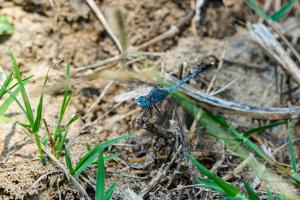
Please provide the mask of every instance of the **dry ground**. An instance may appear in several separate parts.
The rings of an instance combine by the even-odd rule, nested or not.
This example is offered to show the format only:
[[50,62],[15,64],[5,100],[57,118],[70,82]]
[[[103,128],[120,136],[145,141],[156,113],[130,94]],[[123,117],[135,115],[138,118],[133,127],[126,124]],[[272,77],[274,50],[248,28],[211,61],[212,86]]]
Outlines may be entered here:
[[[222,88],[236,78],[238,78],[229,88],[218,94],[218,97],[232,101],[262,106],[279,106],[299,105],[300,93],[298,89],[290,93],[288,88],[297,86],[292,78],[273,61],[256,45],[247,38],[248,24],[260,18],[246,6],[236,1],[234,6],[225,6],[221,0],[214,0],[204,6],[201,15],[201,21],[195,24],[187,17],[192,14],[191,1],[163,0],[151,1],[129,0],[109,1],[96,1],[103,12],[113,4],[122,8],[125,14],[129,41],[132,46],[138,46],[163,33],[173,25],[181,24],[180,33],[147,47],[145,51],[162,53],[160,57],[150,57],[129,67],[142,69],[143,66],[154,66],[176,76],[180,73],[180,65],[192,66],[212,56],[225,59],[222,68],[212,70],[193,80],[190,84],[199,89],[206,91],[211,80],[216,77],[212,89],[216,90]],[[51,68],[49,76],[50,87],[56,87],[56,83],[64,76],[65,62],[71,62],[72,70],[92,64],[119,54],[118,50],[97,18],[84,1],[78,0],[69,1],[55,0],[49,1],[22,0],[0,1],[0,14],[7,16],[14,26],[13,35],[0,41],[0,64],[7,72],[11,66],[7,50],[11,48],[20,64],[22,73],[35,76],[28,86],[32,103],[36,105],[46,71]],[[137,127],[132,128],[132,124],[139,112],[131,101],[126,102],[115,108],[114,96],[134,88],[135,84],[114,82],[108,89],[101,101],[90,109],[109,82],[100,76],[92,81],[80,78],[72,87],[73,94],[71,103],[67,111],[66,118],[77,112],[83,117],[71,127],[69,138],[69,147],[75,163],[86,151],[86,144],[95,145],[129,131],[133,134],[133,138],[109,149],[110,152],[125,152],[119,158],[107,163],[107,185],[115,181],[118,185],[114,198],[123,200],[123,191],[128,187],[138,194],[147,187],[162,165],[170,161],[170,155],[174,150],[169,142]],[[77,189],[66,181],[64,176],[54,163],[43,167],[37,158],[36,147],[31,138],[13,121],[9,123],[0,123],[0,199],[58,199],[59,194],[65,199],[79,199],[80,195]],[[223,143],[201,133],[205,132],[199,124],[193,134],[189,133],[194,120],[179,108],[179,116],[184,123],[184,128],[190,142],[190,149],[205,166],[210,168],[222,159],[222,161],[215,171],[220,177],[233,170],[240,161],[227,151]],[[179,190],[177,186],[193,184],[181,164],[185,161],[180,158],[171,167],[167,174],[153,190],[144,199],[189,199],[190,190]],[[43,116],[51,127],[55,126],[63,96],[60,91],[46,95],[45,110]],[[255,142],[265,144],[275,149],[286,142],[286,130],[284,126],[266,132]],[[266,122],[246,116],[227,114],[226,119],[237,129],[246,130]],[[239,186],[243,179],[250,181],[256,177],[249,170],[229,181]],[[200,199],[223,199],[211,190],[205,189],[195,198]],[[296,38],[294,46],[300,50],[299,39],[299,27],[285,33],[289,40]],[[283,26],[294,20],[300,20],[299,4],[284,20]],[[277,161],[288,164],[290,160],[285,148],[275,155]],[[22,120],[22,115],[16,104],[8,111],[15,119]],[[90,195],[94,196],[94,191],[84,180],[79,181]],[[98,122],[83,133],[81,128],[98,119]],[[92,167],[86,173],[94,179],[96,175],[96,167]],[[184,68],[183,74],[187,74],[194,69]],[[295,121],[296,133],[299,121]],[[35,180],[46,174],[39,182]],[[181,25],[183,20],[188,25]],[[296,146],[297,154],[300,149]]]

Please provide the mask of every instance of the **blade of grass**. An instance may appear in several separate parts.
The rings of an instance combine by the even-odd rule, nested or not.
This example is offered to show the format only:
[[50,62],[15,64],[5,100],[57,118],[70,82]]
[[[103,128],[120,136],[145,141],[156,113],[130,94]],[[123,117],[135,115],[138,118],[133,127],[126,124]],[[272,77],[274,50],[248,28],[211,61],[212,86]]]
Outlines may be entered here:
[[0,89],[0,99],[2,98],[7,91],[7,89],[12,81],[13,79],[13,72],[15,71],[11,70],[9,74],[6,78]]
[[290,120],[288,120],[288,138],[289,150],[291,155],[291,159],[293,170],[293,175],[292,175],[299,183],[300,181],[300,177],[297,172],[297,162],[294,149],[293,146],[292,136],[291,129],[291,125],[292,127]]
[[68,122],[66,126],[67,127],[68,127],[74,122],[78,119],[78,115],[76,114],[75,116],[74,114]]
[[121,152],[117,153],[111,154],[107,156],[105,156],[104,160],[107,161],[113,160],[114,159],[120,157],[120,155],[124,154],[124,152]]
[[267,192],[268,200],[274,200],[274,198],[273,193],[269,190],[267,190]]
[[74,175],[77,176],[80,174],[87,168],[91,165],[92,165],[97,156],[97,154],[100,150],[102,148],[101,145],[97,145],[97,146],[92,149],[92,150],[87,153],[79,160],[74,169]]
[[242,133],[245,137],[249,137],[251,135],[255,133],[260,133],[266,130],[274,127],[279,125],[286,124],[286,120],[282,120],[278,121],[272,122],[266,125],[257,127],[254,128],[249,130]]
[[106,148],[109,146],[113,145],[113,144],[125,139],[129,137],[131,135],[126,134],[119,137],[105,142],[95,147],[90,151],[87,153],[79,160],[74,169],[75,172],[74,175],[77,176],[82,172],[88,167],[93,164],[93,163],[96,159],[99,152],[101,148],[105,149]]
[[[226,145],[230,151],[238,153],[236,155],[241,157],[243,159],[247,158],[249,155],[249,150],[244,147],[241,143],[242,141],[243,143],[243,138],[240,138],[240,134],[240,132],[237,136],[239,136],[238,138],[235,135],[237,134],[234,132],[229,134],[228,130],[224,129],[221,124],[226,120],[224,120],[219,117],[215,117],[214,115],[210,113],[205,111],[196,105],[195,101],[194,101],[178,92],[174,93],[173,95],[178,103],[203,126],[206,128],[206,132],[210,133],[211,135],[215,135],[224,138],[232,139],[233,140],[228,140],[226,141]],[[286,174],[292,176],[292,174],[289,169],[287,169],[283,166],[279,165],[268,158],[267,160],[270,164]],[[239,142],[235,141],[238,139],[241,142]],[[255,143],[250,143],[251,146]],[[254,167],[253,170],[257,170]],[[222,122],[220,125],[220,121]],[[249,143],[245,143],[243,144],[247,144]],[[260,150],[257,151],[260,152]]]
[[65,148],[65,152],[64,156],[65,154],[65,159],[67,167],[68,167],[69,171],[73,176],[74,174],[74,169],[72,165],[72,161],[71,156],[67,148]]
[[[14,101],[13,97],[9,96],[9,97],[5,99],[5,100],[0,107],[0,115],[5,115],[6,112],[9,107]],[[19,87],[15,89],[12,93],[13,96],[17,96],[20,91],[20,88]]]
[[215,183],[214,182],[200,177],[196,177],[199,181],[201,183],[205,185],[205,187],[209,188],[220,193],[224,196],[227,195],[225,191]]
[[66,81],[67,85],[65,86],[64,97],[63,102],[61,107],[59,116],[56,128],[54,135],[54,140],[56,144],[58,138],[61,131],[61,123],[65,113],[65,111],[70,101],[71,97],[71,95],[69,89],[69,85],[68,87],[70,80],[71,75],[70,72],[70,64],[67,64],[66,67]]
[[11,30],[12,32],[13,26],[8,20],[6,16],[1,15],[0,18],[0,35],[9,33]]
[[124,134],[126,135],[122,135],[114,139],[109,140],[103,143],[102,142],[103,148],[104,149],[122,140],[127,139],[131,136],[128,134]]
[[271,20],[271,17],[266,14],[264,10],[257,5],[257,1],[255,0],[244,0],[245,3],[252,9],[261,17],[267,21]]
[[[36,117],[34,122],[34,126],[32,132],[38,132],[40,128],[42,118],[43,102],[43,94],[42,92],[39,99],[39,103],[38,104]],[[49,69],[45,77],[43,85],[45,87],[47,83],[48,79],[48,75]]]
[[24,85],[19,68],[19,67],[13,54],[11,50],[9,48],[9,53],[13,66],[15,73],[16,78],[18,82],[21,91],[23,102],[25,107],[26,113],[25,112],[28,121],[32,128],[34,127],[34,120],[33,113],[30,102],[28,98],[27,92],[26,91]]
[[117,186],[117,184],[115,183],[113,183],[106,192],[105,195],[105,200],[110,200],[112,196],[112,195],[115,190]]
[[68,131],[65,129],[63,130],[62,131],[62,137],[59,142],[57,146],[56,147],[56,152],[57,156],[60,156],[62,153],[62,148],[65,144],[65,143],[67,136]]
[[285,5],[271,16],[271,19],[274,21],[279,21],[283,15],[289,11],[294,5],[298,0],[289,0]]
[[[6,98],[2,105],[0,107],[0,115],[4,116],[6,112],[10,105],[14,102],[14,99],[11,95],[7,98]],[[20,89],[18,86],[11,94],[16,97],[20,91]],[[16,86],[18,85],[16,84],[13,85],[13,86],[9,88],[9,90],[5,89],[7,88],[2,87],[1,89],[5,90],[4,91],[4,93],[8,93],[6,92],[11,90]],[[28,82],[31,77],[29,77],[23,80],[24,84],[28,83]],[[8,117],[7,119],[9,119]]]
[[273,163],[273,161],[255,144],[250,140],[244,136],[244,135],[240,133],[235,129],[228,124],[224,119],[219,116],[212,116],[214,117],[216,121],[218,121],[221,126],[222,127],[226,130],[231,134],[241,141],[243,144],[247,146],[254,152],[259,156],[265,160],[270,163]]
[[242,194],[238,188],[234,186],[227,183],[220,178],[216,176],[207,169],[201,164],[192,156],[190,154],[189,158],[195,166],[199,172],[206,176],[210,179],[221,188],[231,197],[238,198],[242,196]]
[[249,183],[244,181],[244,187],[246,188],[248,195],[249,200],[260,200],[260,198],[258,196],[249,184]]
[[104,162],[103,147],[100,145],[98,161],[98,168],[96,180],[96,190],[95,199],[98,200],[104,200],[105,198],[105,169]]

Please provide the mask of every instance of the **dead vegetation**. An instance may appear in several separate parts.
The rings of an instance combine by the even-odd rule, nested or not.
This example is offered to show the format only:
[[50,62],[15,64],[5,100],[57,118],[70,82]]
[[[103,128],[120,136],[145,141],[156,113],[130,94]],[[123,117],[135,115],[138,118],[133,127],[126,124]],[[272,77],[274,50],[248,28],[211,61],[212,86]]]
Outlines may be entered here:
[[[75,113],[80,117],[68,127],[68,136],[63,150],[67,149],[74,165],[88,152],[99,144],[117,138],[128,132],[132,137],[107,147],[104,156],[117,155],[105,163],[105,184],[107,189],[114,183],[118,184],[111,199],[223,199],[229,196],[212,187],[217,185],[210,176],[197,168],[195,160],[228,183],[242,196],[247,193],[246,181],[260,199],[270,199],[270,192],[279,199],[299,199],[299,178],[297,172],[299,153],[299,125],[300,41],[300,6],[297,2],[276,22],[261,14],[243,1],[232,0],[196,1],[159,0],[155,1],[126,0],[112,1],[76,0],[70,1],[54,0],[42,1],[26,0],[0,1],[0,15],[5,16],[14,27],[12,31],[0,36],[0,65],[7,74],[12,69],[7,48],[12,49],[24,77],[35,75],[25,86],[33,108],[37,108],[40,93],[44,92],[44,104],[42,117],[46,122],[41,126],[39,134],[49,140],[49,132],[56,130],[66,86],[70,89],[72,98],[62,121],[65,126]],[[42,147],[48,165],[42,166],[32,134],[17,123],[27,121],[18,106],[14,102],[5,114],[12,119],[8,122],[0,121],[0,199],[94,199],[98,169],[95,163],[76,176],[71,172],[63,155],[58,155],[51,144]],[[158,105],[159,112],[155,111],[145,119],[143,112],[132,99],[117,101],[120,94],[132,91],[142,85],[171,84],[188,75],[200,65],[215,61],[214,68],[191,80],[174,95]],[[258,5],[268,14],[278,12],[288,1],[283,0],[270,1],[258,1]],[[72,65],[70,81],[65,78],[65,63]],[[43,82],[49,68],[48,84],[43,88]],[[291,155],[291,145],[296,156]]]

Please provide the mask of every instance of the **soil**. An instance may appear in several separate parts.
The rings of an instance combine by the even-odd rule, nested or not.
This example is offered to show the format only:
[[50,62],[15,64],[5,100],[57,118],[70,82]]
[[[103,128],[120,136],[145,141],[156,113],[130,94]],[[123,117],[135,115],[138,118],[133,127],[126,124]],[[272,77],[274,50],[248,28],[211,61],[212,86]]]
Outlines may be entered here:
[[[299,105],[300,92],[296,83],[287,72],[283,69],[252,41],[247,37],[249,24],[257,22],[260,18],[244,4],[237,1],[207,1],[201,9],[200,20],[196,22],[187,18],[193,11],[194,1],[162,0],[152,1],[130,0],[106,1],[95,1],[103,13],[113,6],[119,7],[123,12],[129,42],[133,49],[166,32],[171,26],[181,24],[182,20],[188,20],[176,35],[146,47],[143,51],[160,53],[160,57],[150,56],[127,67],[140,72],[143,68],[152,67],[175,76],[185,76],[194,70],[197,64],[202,63],[213,57],[224,61],[221,68],[216,68],[202,74],[189,82],[190,86],[207,91],[211,80],[215,79],[211,91],[216,91],[235,80],[228,88],[215,95],[226,100],[254,105],[280,107],[294,105]],[[54,131],[63,99],[62,82],[64,78],[66,63],[70,63],[72,73],[78,69],[118,55],[119,51],[113,41],[86,2],[81,0],[66,1],[58,0],[41,1],[33,0],[0,0],[0,15],[5,15],[15,28],[8,37],[0,38],[0,66],[8,73],[12,66],[8,54],[8,47],[12,50],[19,64],[23,75],[34,75],[26,86],[33,107],[37,106],[45,75],[49,69],[49,91],[45,96],[43,117]],[[120,157],[106,163],[106,187],[115,182],[117,187],[112,199],[124,199],[124,191],[129,188],[137,194],[146,189],[162,167],[169,163],[175,151],[174,142],[159,137],[133,124],[141,112],[132,100],[124,102],[117,107],[113,97],[124,92],[132,90],[143,80],[133,81],[113,81],[111,87],[105,89],[110,82],[109,78],[98,75],[92,80],[85,75],[88,71],[72,75],[72,99],[63,121],[64,124],[74,114],[78,113],[81,117],[69,129],[68,146],[74,164],[88,151],[86,145],[94,146],[100,143],[117,137],[129,131],[133,137],[109,148],[107,153],[123,152]],[[16,122],[26,120],[17,104],[13,104],[6,113],[13,118],[9,123],[0,122],[0,199],[66,199],[81,199],[81,194],[75,186],[68,181],[59,167],[51,159],[45,167],[38,159],[37,149],[31,135]],[[194,119],[178,107],[177,112],[183,124],[190,149],[201,163],[210,168],[222,158],[221,151],[225,152],[225,159],[215,173],[221,177],[234,169],[241,162],[224,145],[221,141],[205,135],[201,124],[197,124],[195,132],[191,133]],[[197,196],[192,197],[192,188],[182,190],[178,187],[194,184],[184,165],[186,159],[182,156],[176,160],[164,177],[143,199],[224,199],[218,193],[206,188],[196,188]],[[287,132],[284,125],[264,132],[252,140],[273,150],[286,143]],[[234,128],[243,131],[269,122],[238,115],[224,113],[224,117]],[[167,129],[176,125],[170,111],[174,110],[168,101],[159,107],[166,118],[159,124],[165,124]],[[253,172],[247,171],[228,181],[240,187],[244,179],[250,181],[257,177]],[[299,26],[285,33],[287,39],[297,41],[292,43],[299,52]],[[300,18],[299,4],[279,23],[284,26],[291,20]],[[289,164],[290,160],[286,147],[274,155],[278,162]],[[90,197],[94,196],[95,190],[81,178],[77,178]],[[95,180],[97,167],[92,166],[86,170],[86,177]],[[111,69],[122,67],[120,63],[107,65]],[[296,133],[298,129],[298,120],[294,121]],[[294,146],[298,157],[299,148]],[[275,8],[271,7],[268,11],[273,12]],[[99,102],[96,100],[105,93]],[[46,134],[44,128],[40,134]],[[60,158],[61,163],[65,163],[64,159]]]

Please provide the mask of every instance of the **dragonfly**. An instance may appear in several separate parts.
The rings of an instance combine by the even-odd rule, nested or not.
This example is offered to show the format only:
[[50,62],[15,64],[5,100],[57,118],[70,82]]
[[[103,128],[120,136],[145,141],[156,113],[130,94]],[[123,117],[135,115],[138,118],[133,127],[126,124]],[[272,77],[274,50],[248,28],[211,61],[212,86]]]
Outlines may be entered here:
[[118,102],[122,101],[126,99],[134,98],[135,95],[138,94],[144,93],[146,95],[139,95],[135,100],[138,106],[143,110],[147,111],[151,111],[153,107],[158,111],[156,105],[161,102],[165,100],[168,96],[172,95],[177,89],[201,73],[207,70],[212,67],[215,63],[209,63],[200,67],[185,78],[172,85],[168,87],[156,86],[152,88],[140,88],[137,90],[122,94],[115,97],[115,101],[119,101]]

